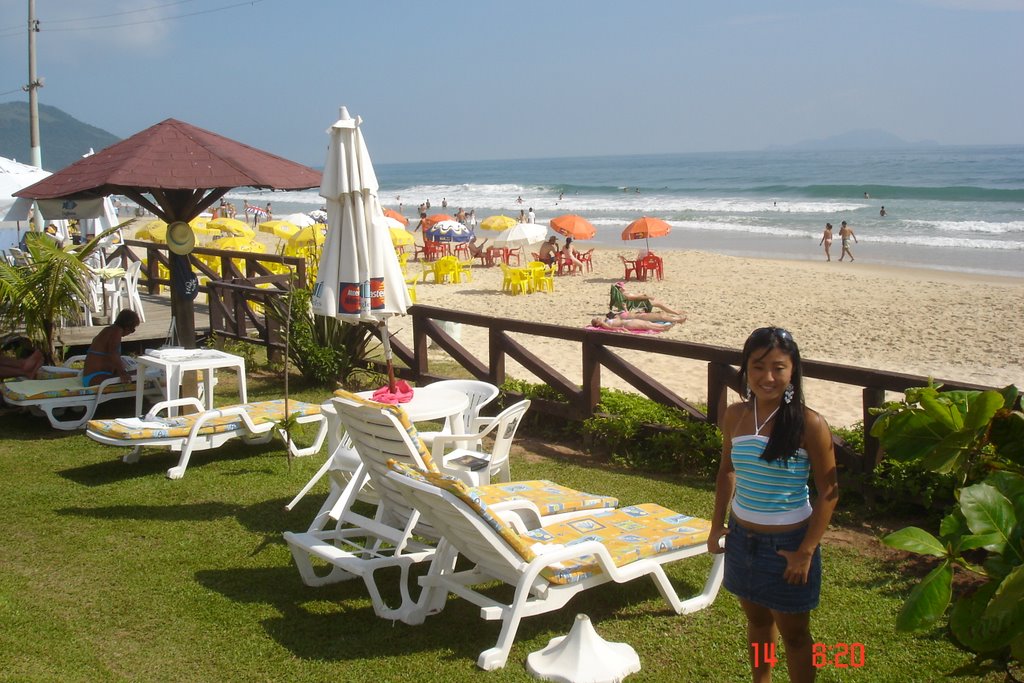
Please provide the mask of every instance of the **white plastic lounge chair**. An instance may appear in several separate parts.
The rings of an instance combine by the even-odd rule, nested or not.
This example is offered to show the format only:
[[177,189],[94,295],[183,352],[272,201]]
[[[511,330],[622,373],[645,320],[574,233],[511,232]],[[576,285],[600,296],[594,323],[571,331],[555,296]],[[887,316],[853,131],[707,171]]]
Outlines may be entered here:
[[[118,377],[112,377],[95,386],[83,387],[80,375],[51,379],[21,380],[11,380],[3,383],[0,394],[8,404],[28,408],[32,413],[45,415],[54,429],[73,430],[81,428],[93,417],[99,405],[108,401],[125,398],[136,398],[136,382],[122,383]],[[159,392],[158,388],[153,384],[153,392]],[[84,411],[79,416],[74,416],[79,410]]]
[[[344,490],[335,498],[329,498],[306,533],[288,532],[284,535],[304,583],[317,586],[358,577],[362,578],[370,594],[375,613],[384,618],[416,621],[416,606],[408,591],[408,571],[412,564],[431,559],[435,547],[410,539],[414,528],[418,537],[431,542],[439,536],[427,526],[418,525],[419,516],[395,485],[386,479],[388,461],[393,459],[415,467],[438,471],[414,426],[400,407],[375,403],[341,391],[344,395],[333,402],[360,458],[360,465]],[[575,491],[544,480],[481,487],[477,489],[493,507],[518,512],[531,518],[569,518],[594,509],[617,506],[618,499]],[[398,566],[401,571],[400,586],[401,604],[393,609],[384,602],[374,578],[374,572],[386,566]],[[371,480],[380,499],[373,519],[354,510],[352,504],[367,477]],[[329,572],[318,576],[312,559],[328,563]],[[324,528],[331,520],[338,520],[335,529]]]
[[[499,394],[499,388],[492,384],[476,380],[443,380],[432,384],[431,387],[452,389],[462,392],[469,398],[470,404],[463,414],[464,423],[462,432],[466,434],[472,434],[480,429],[480,420],[489,418],[480,418],[480,410],[493,401]],[[440,432],[419,431],[420,438],[430,447],[435,436],[441,434],[452,434],[453,430],[447,418]]]
[[[521,618],[561,609],[575,594],[611,581],[622,583],[650,575],[662,596],[678,615],[693,612],[709,606],[717,595],[724,571],[724,554],[716,555],[701,594],[681,600],[661,565],[705,553],[710,521],[682,515],[652,503],[596,512],[586,517],[541,526],[538,519],[524,528],[518,519],[482,502],[478,491],[449,476],[418,471],[394,461],[386,478],[442,537],[427,575],[420,578],[422,590],[413,619],[442,611],[449,591],[478,605],[484,620],[502,620],[502,627],[496,645],[481,652],[476,665],[487,671],[505,666]],[[506,604],[472,587],[499,580],[516,587],[513,599]],[[476,566],[456,572],[454,563],[460,554]]]
[[[154,446],[181,452],[178,464],[167,471],[167,476],[172,479],[182,479],[193,451],[216,448],[235,437],[249,443],[265,443],[272,438],[279,422],[284,419],[284,400],[265,401],[229,406],[207,411],[201,402],[192,396],[158,403],[142,418],[124,418],[90,421],[87,430],[88,437],[103,444],[133,448],[132,452],[122,458],[125,463],[137,463],[142,446]],[[300,448],[289,438],[288,447],[293,456],[299,457],[319,453],[326,434],[327,424],[317,404],[288,401],[288,415],[294,417],[298,424],[319,423],[319,428],[311,446]],[[166,418],[159,415],[168,408],[190,406],[199,411],[193,414]]]
[[[438,434],[434,437],[431,454],[434,461],[442,463],[442,469],[469,469],[469,476],[462,478],[474,485],[489,484],[493,480],[505,482],[511,481],[509,456],[515,433],[532,401],[526,399],[507,408],[498,415],[490,418],[478,418],[475,422],[480,431],[466,435]],[[466,458],[479,458],[487,461],[487,465],[476,471],[471,470],[469,466],[459,466],[457,462]],[[482,451],[482,438],[493,435],[493,444],[489,453]],[[462,446],[467,443],[477,445],[469,448]]]

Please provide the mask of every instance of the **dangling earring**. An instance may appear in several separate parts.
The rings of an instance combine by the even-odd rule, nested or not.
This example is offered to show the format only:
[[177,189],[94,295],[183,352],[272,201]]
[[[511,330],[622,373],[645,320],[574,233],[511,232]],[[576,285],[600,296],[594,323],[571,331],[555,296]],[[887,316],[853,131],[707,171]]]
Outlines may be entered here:
[[794,397],[795,393],[795,389],[792,383],[790,383],[785,390],[783,399],[786,404],[790,404]]
[[745,400],[749,400],[751,397],[751,390],[749,386],[749,384],[748,384],[744,386],[744,388],[743,395]]

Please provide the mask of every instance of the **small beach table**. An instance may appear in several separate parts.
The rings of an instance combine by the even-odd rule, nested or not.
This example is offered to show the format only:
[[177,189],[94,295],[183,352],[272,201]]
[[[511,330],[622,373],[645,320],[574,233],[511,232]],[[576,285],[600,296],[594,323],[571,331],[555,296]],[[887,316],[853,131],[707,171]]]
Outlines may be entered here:
[[[237,370],[240,403],[247,403],[247,394],[245,364],[244,358],[214,349],[150,349],[136,359],[139,376],[143,376],[146,371],[151,368],[159,372],[163,378],[162,387],[165,401],[179,398],[181,383],[185,372],[192,371],[203,372],[205,406],[207,410],[213,410],[214,374],[217,369],[227,368]],[[144,383],[139,381],[136,396],[135,414],[139,417],[143,416],[143,395]],[[169,408],[169,416],[177,415],[177,408]]]

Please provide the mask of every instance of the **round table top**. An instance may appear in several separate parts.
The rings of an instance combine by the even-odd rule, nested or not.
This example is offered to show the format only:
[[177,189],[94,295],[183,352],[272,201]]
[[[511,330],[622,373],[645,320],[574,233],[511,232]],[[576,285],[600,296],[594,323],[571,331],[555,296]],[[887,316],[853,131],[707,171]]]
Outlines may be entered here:
[[[442,419],[462,412],[469,407],[469,398],[465,393],[453,389],[432,387],[428,386],[414,388],[412,401],[397,404],[403,408],[412,422]],[[361,398],[372,400],[373,391],[357,392]],[[328,401],[322,408],[333,414],[335,410]]]

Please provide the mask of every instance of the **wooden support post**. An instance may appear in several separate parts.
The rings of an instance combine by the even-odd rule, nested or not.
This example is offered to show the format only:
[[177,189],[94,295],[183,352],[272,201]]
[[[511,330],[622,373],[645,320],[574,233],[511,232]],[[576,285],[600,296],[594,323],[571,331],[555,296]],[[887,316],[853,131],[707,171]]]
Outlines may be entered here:
[[730,381],[737,372],[730,366],[712,362],[708,363],[707,380],[707,410],[708,420],[711,424],[720,425],[725,412],[728,406],[728,390],[730,386]]
[[870,414],[870,408],[882,407],[885,401],[885,390],[867,387],[862,390],[864,442],[864,455],[863,470],[866,474],[871,472],[884,456],[878,439],[870,435],[871,428],[877,416]]
[[578,411],[586,419],[592,417],[601,398],[601,366],[600,359],[602,350],[589,339],[585,339],[582,344],[582,406],[578,406]]

